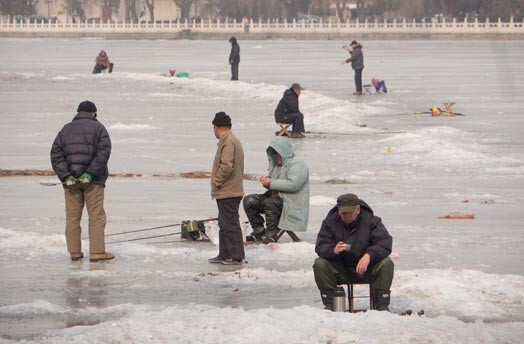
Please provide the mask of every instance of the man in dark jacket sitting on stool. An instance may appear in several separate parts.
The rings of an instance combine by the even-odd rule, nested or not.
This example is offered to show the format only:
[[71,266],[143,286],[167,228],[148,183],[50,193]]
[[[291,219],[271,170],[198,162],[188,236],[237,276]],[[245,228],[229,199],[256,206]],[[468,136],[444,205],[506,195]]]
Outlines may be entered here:
[[389,257],[392,247],[392,239],[379,217],[375,216],[371,208],[354,194],[344,194],[337,198],[337,205],[328,214],[324,220],[318,235],[315,250],[319,257],[315,261],[313,266],[316,284],[320,290],[325,309],[333,309],[333,293],[337,285],[349,283],[368,283],[372,285],[375,297],[374,302],[375,309],[389,311],[390,292],[394,271],[394,264]]
[[66,216],[66,236],[67,248],[73,261],[79,260],[83,258],[81,247],[81,228],[80,224],[83,210],[85,203],[89,217],[89,232],[90,262],[109,260],[115,257],[112,253],[105,252],[105,241],[104,234],[106,222],[106,215],[104,209],[104,193],[105,183],[109,175],[107,166],[111,151],[111,142],[107,130],[97,119],[97,109],[94,103],[85,101],[78,105],[78,113],[70,123],[66,124],[58,134],[54,142],[50,153],[53,170],[64,185]]
[[297,83],[293,83],[290,89],[286,90],[275,111],[275,119],[277,123],[293,124],[292,137],[299,138],[306,137],[302,134],[305,132],[304,121],[304,116],[299,109],[299,97],[303,88]]

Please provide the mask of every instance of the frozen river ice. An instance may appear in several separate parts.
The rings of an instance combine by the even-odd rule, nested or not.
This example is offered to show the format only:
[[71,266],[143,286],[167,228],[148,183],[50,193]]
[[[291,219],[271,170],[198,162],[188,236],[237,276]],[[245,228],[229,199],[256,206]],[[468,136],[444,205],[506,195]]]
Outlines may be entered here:
[[[57,131],[72,118],[79,102],[88,98],[97,104],[100,121],[108,127],[113,143],[110,171],[144,173],[147,177],[109,180],[106,191],[107,233],[111,233],[216,215],[216,205],[210,200],[208,180],[192,180],[152,176],[210,169],[216,145],[210,122],[215,112],[223,110],[232,116],[234,128],[246,151],[246,173],[262,174],[266,167],[265,149],[275,130],[273,110],[286,87],[296,80],[307,89],[300,98],[308,130],[328,133],[293,142],[297,153],[309,164],[312,176],[310,226],[301,244],[281,243],[275,251],[264,247],[247,247],[248,263],[241,270],[207,265],[217,249],[210,243],[180,243],[149,245],[143,242],[110,245],[118,259],[107,263],[69,262],[65,247],[62,189],[38,184],[56,180],[43,177],[0,177],[0,343],[24,339],[37,342],[98,342],[305,343],[410,342],[518,343],[524,334],[524,242],[522,209],[524,197],[524,144],[522,111],[524,99],[518,85],[524,76],[522,65],[524,46],[519,42],[460,41],[408,42],[364,42],[365,63],[364,81],[376,76],[386,80],[390,94],[353,98],[352,70],[338,63],[344,56],[339,42],[241,41],[240,83],[230,83],[227,63],[228,43],[217,41],[108,41],[92,39],[66,40],[4,40],[0,40],[0,117],[0,169],[50,168],[49,149]],[[394,250],[399,256],[392,295],[392,310],[423,308],[428,316],[404,318],[388,314],[335,315],[323,312],[312,276],[316,231],[338,194],[355,191],[374,208],[394,237]],[[410,114],[448,101],[457,102],[456,109],[467,116],[434,118]],[[103,47],[116,66],[114,74],[90,75],[95,54]],[[444,220],[437,217],[457,211],[476,214],[475,220]],[[170,68],[191,73],[189,80],[164,77]],[[261,191],[257,182],[245,181],[246,193]],[[351,184],[333,185],[324,183],[331,178],[347,179]]]

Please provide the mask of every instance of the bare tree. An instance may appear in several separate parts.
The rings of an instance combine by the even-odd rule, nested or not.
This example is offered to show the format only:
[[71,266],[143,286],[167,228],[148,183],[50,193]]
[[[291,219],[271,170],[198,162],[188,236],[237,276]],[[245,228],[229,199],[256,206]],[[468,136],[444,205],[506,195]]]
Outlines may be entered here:
[[346,7],[349,0],[336,0],[336,11],[340,21],[343,21],[344,19],[344,10]]
[[189,20],[190,14],[190,10],[194,0],[173,0],[178,7],[180,8],[181,14],[181,20]]
[[36,14],[36,5],[38,2],[38,0],[0,0],[0,11],[5,14],[9,16],[9,20],[12,22],[16,15],[28,16]]
[[126,21],[130,21],[137,22],[138,20],[138,16],[136,8],[137,4],[136,5],[136,0],[124,0],[125,12],[125,17]]
[[155,6],[155,0],[144,0],[144,2],[146,6],[149,13],[150,21],[150,22],[154,22],[155,20],[154,10]]

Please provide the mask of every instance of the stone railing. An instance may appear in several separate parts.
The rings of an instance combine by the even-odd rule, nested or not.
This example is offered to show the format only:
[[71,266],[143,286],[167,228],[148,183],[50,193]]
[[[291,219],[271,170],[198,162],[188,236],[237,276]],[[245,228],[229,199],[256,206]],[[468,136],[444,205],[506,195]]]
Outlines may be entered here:
[[28,22],[14,23],[0,21],[0,34],[5,33],[140,33],[144,32],[151,33],[168,33],[186,30],[197,33],[236,33],[247,32],[251,33],[300,34],[433,34],[468,34],[477,35],[487,34],[520,35],[524,34],[524,23],[511,20],[507,23],[500,20],[494,22],[486,21],[454,21],[430,22],[398,21],[330,22],[309,23],[293,21],[276,23],[268,21],[257,21],[249,23],[239,22],[224,23],[216,21],[188,22],[166,21],[151,23],[146,22],[134,23],[125,22],[107,23],[45,23],[41,22],[33,23]]

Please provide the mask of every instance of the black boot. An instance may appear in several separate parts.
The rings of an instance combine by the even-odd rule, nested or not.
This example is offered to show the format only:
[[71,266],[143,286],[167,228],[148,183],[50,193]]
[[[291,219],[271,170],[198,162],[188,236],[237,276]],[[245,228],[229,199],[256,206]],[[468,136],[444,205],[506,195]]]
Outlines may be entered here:
[[274,231],[266,230],[266,234],[263,236],[262,237],[262,242],[265,244],[273,243],[277,242],[277,239],[278,231]]
[[324,308],[325,310],[329,310],[333,311],[333,300],[334,290],[327,290],[325,291],[321,291],[321,298],[323,303],[325,307]]
[[246,236],[246,241],[248,242],[252,242],[261,241],[265,233],[265,228],[263,227],[255,227],[250,235]]
[[380,311],[389,311],[390,297],[390,290],[386,290],[376,289],[374,291],[374,309]]

